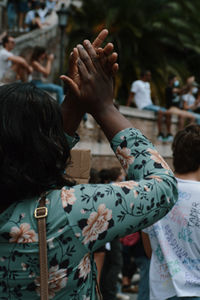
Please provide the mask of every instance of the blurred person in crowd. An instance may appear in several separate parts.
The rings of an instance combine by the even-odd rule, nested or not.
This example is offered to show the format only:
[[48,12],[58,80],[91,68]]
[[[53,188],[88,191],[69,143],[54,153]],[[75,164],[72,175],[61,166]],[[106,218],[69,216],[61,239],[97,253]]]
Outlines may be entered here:
[[6,30],[5,32],[4,30],[1,34],[0,32],[0,45],[2,45],[2,41],[3,39],[7,34]]
[[[125,242],[127,237],[121,238],[123,247],[122,253],[123,255],[123,264],[122,275],[123,273],[122,282],[122,291],[129,293],[138,293],[137,300],[149,300],[149,274],[150,260],[147,256],[145,252],[143,242],[142,235],[143,234],[139,231],[128,236],[130,242],[130,237],[132,240],[132,245],[128,246]],[[139,285],[132,285],[132,276],[139,269]]]
[[93,183],[95,184],[100,183],[99,171],[97,169],[92,167],[90,170],[90,174],[89,183]]
[[[153,104],[151,97],[151,90],[150,85],[151,77],[151,73],[149,70],[145,70],[141,72],[141,74],[140,79],[135,81],[132,83],[130,93],[127,102],[126,106],[130,106],[134,99],[134,103],[135,103],[137,108],[145,110],[149,110],[155,112],[157,115],[158,136],[157,137],[159,141],[171,142],[173,139],[173,137],[171,133],[171,116],[169,112],[167,112],[167,109],[163,107],[159,106]],[[164,118],[166,120],[165,121],[167,133],[166,137],[164,134],[163,131]]]
[[[192,76],[187,79],[186,84],[184,91],[183,95],[182,93],[183,109],[185,110],[196,113],[199,113],[200,109],[200,102],[199,85],[195,82],[195,78],[196,77]],[[198,119],[198,114],[197,117]],[[200,115],[199,116],[200,118]]]
[[8,29],[9,31],[13,31],[17,29],[17,5],[18,1],[16,0],[8,0],[7,5],[7,17]]
[[41,28],[45,25],[47,25],[47,23],[45,21],[45,17],[47,12],[44,7],[42,9],[41,4],[41,2],[39,1],[35,1],[33,2],[32,3],[32,9],[26,14],[25,21],[26,26],[27,30],[32,30],[36,29]]
[[46,0],[46,6],[48,11],[48,15],[49,14],[54,10],[56,5],[58,2],[57,0]]
[[192,123],[195,122],[195,116],[190,113],[191,112],[186,112],[182,107],[182,98],[181,100],[182,88],[180,87],[180,83],[175,74],[171,74],[168,78],[168,84],[165,90],[165,94],[166,106],[171,115],[175,115],[178,116],[178,129],[180,130],[184,128],[186,122]]
[[47,50],[43,47],[37,46],[33,49],[33,52],[31,58],[31,65],[33,68],[32,79],[32,83],[39,88],[41,88],[48,92],[57,94],[56,95],[56,97],[59,104],[61,104],[64,98],[64,94],[63,89],[62,87],[58,85],[53,83],[45,82],[44,78],[48,78],[51,72],[53,60],[54,60],[54,55],[52,54],[47,54]]
[[32,68],[23,57],[15,55],[12,52],[15,46],[15,41],[13,37],[8,35],[7,35],[3,37],[2,42],[3,47],[0,50],[0,81],[5,82],[10,82],[18,80],[20,80],[20,76],[18,72],[18,67],[22,67],[26,69],[28,73],[32,73]]
[[[200,150],[200,125],[196,124],[192,124],[177,133],[172,144],[173,156],[173,162],[175,171],[175,175],[178,182],[179,198],[177,202],[171,211],[167,215],[150,227],[143,230],[146,234],[146,241],[145,243],[149,257],[151,256],[150,273],[150,300],[177,300],[181,299],[188,300],[200,300],[200,208]],[[152,255],[150,250],[152,247]]]
[[29,1],[25,0],[18,0],[17,3],[18,19],[18,23],[19,31],[21,32],[25,31],[25,19],[26,15],[29,10]]
[[135,275],[136,274],[138,270],[137,266],[135,262],[134,254],[132,250],[136,248],[134,247],[133,249],[133,246],[137,244],[140,238],[140,236],[138,232],[133,233],[122,238],[120,238],[120,241],[122,245],[122,255],[123,259],[122,274],[122,289],[121,287],[122,292],[127,293],[137,293],[138,291],[138,286],[136,285],[132,285],[132,281],[133,275]]

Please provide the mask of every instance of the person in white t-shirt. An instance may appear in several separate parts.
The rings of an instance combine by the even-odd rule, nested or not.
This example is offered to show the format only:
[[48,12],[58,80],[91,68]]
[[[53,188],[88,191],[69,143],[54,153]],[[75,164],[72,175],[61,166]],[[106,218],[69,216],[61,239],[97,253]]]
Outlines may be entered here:
[[164,300],[168,299],[173,300],[187,299],[188,300],[193,299],[200,300],[200,154],[200,125],[193,124],[178,132],[175,137],[172,145],[173,153],[173,161],[175,170],[175,174],[178,182],[179,198],[177,202],[170,212],[159,221],[150,227],[145,229],[143,234],[145,237],[145,247],[150,248],[145,233],[149,236],[152,251],[150,269],[150,300]]
[[191,113],[195,119],[196,123],[199,124],[200,124],[200,102],[199,85],[195,82],[195,78],[196,77],[192,76],[187,79],[186,85],[184,89],[184,93],[181,96],[182,103],[183,107],[183,110]]
[[45,19],[48,12],[48,8],[42,5],[44,4],[39,1],[36,1],[32,3],[32,8],[26,15],[25,19],[26,29],[27,31],[42,28],[45,26],[43,25],[50,25],[47,23]]
[[[157,113],[158,121],[157,119],[158,133],[158,140],[163,141],[167,141],[171,142],[173,139],[173,137],[171,133],[171,115],[167,110],[166,108],[159,106],[153,104],[151,97],[151,91],[150,87],[151,73],[149,70],[144,70],[146,71],[141,72],[141,76],[140,80],[137,80],[132,83],[130,93],[127,102],[126,106],[130,106],[134,99],[137,108],[147,110],[153,111]],[[164,117],[166,121],[166,126],[167,134],[165,138],[164,135],[162,131],[163,119]]]
[[[24,68],[30,73],[32,72],[32,68],[26,61],[23,57],[14,55],[11,51],[13,50],[15,45],[15,41],[13,37],[8,35],[7,35],[2,39],[2,43],[3,47],[0,51],[0,81],[7,83],[7,72],[13,71],[15,73],[13,82],[14,80],[20,79],[17,75],[18,68],[19,66]],[[8,77],[9,83],[10,81]]]

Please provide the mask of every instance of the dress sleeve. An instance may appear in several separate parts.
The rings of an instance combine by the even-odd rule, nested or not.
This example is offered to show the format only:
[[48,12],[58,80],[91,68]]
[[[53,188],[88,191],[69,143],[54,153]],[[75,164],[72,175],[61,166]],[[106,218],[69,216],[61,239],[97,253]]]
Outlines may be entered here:
[[177,199],[177,194],[176,179],[167,164],[159,154],[151,143],[137,129],[129,128],[118,133],[113,139],[111,145],[115,153],[123,168],[127,173],[128,181],[108,184],[84,184],[75,186],[71,188],[64,187],[61,191],[62,206],[67,215],[69,223],[75,234],[88,251],[94,251],[106,243],[114,238],[123,236],[142,229],[154,223],[165,215],[173,206]]

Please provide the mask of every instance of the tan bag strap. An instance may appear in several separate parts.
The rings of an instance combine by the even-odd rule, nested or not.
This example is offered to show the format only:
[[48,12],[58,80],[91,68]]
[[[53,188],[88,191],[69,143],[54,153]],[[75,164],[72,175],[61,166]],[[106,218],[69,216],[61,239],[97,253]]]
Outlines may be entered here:
[[99,284],[96,278],[96,288],[98,299],[99,300],[103,300],[103,297],[101,293]]
[[46,193],[41,196],[41,199],[39,203],[39,207],[35,209],[34,215],[37,220],[38,224],[38,228],[39,246],[39,251],[40,271],[40,299],[43,300],[48,300],[48,274],[47,253],[46,232],[46,219],[48,212],[45,202],[46,198]]

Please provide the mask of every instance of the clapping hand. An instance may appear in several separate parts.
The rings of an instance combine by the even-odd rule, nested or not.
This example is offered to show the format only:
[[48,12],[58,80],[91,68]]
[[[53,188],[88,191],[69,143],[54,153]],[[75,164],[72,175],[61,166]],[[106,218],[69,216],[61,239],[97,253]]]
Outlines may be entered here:
[[[99,34],[92,44],[92,47],[89,41],[84,41],[83,44],[88,50],[88,45],[90,44],[90,53],[95,60],[98,59],[101,65],[101,71],[104,71],[108,76],[112,77],[117,72],[118,68],[118,64],[116,63],[117,57],[117,53],[113,53],[113,48],[114,48],[112,43],[108,43],[104,48],[100,48],[100,47],[104,41],[108,34],[108,30],[104,29]],[[81,88],[81,84],[83,87],[83,80],[81,83],[80,73],[83,79],[83,71],[84,70],[80,71],[80,66],[81,62],[80,59],[80,55],[82,55],[82,59],[86,55],[86,59],[90,58],[85,52],[84,56],[84,50],[83,52],[80,44],[79,47],[74,49],[70,56],[69,63],[69,76],[62,75],[61,78],[68,86],[68,94],[67,101],[71,101],[69,100],[73,97],[73,101],[78,102],[80,106],[81,104],[79,100],[82,95]],[[84,106],[85,109],[85,103]]]
[[113,46],[110,42],[103,48],[99,48],[109,32],[107,30],[103,30],[98,36],[92,44],[87,40],[83,41],[83,45],[78,45],[74,48],[69,60],[69,76],[62,75],[60,78],[68,85],[68,94],[62,105],[62,109],[64,129],[70,135],[74,134],[85,112],[91,113],[104,132],[109,141],[116,133],[125,128],[131,127],[131,123],[121,115],[119,111],[115,107],[113,103],[113,77],[118,70],[117,57],[117,53],[113,52]]

